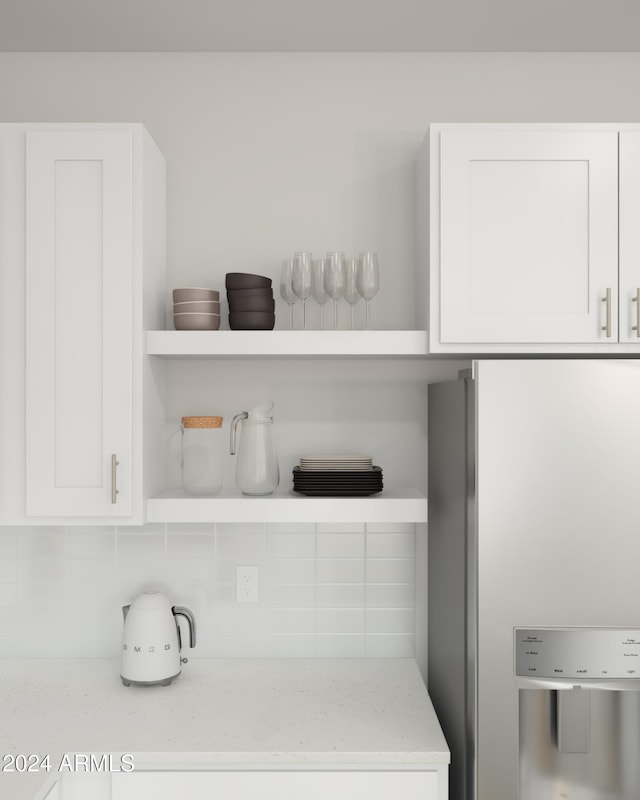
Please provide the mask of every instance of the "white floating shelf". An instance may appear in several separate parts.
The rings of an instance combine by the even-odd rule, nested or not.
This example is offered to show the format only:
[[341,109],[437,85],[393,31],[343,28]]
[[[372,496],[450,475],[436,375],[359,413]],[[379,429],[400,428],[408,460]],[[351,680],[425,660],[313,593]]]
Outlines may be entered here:
[[167,357],[310,356],[424,356],[428,354],[428,335],[426,331],[410,330],[373,330],[367,331],[333,330],[327,331],[305,330],[283,331],[147,331],[147,354]]
[[224,493],[211,497],[188,497],[179,490],[167,491],[147,501],[147,521],[152,522],[316,522],[405,522],[418,523],[427,521],[427,498],[416,490],[410,489],[393,491],[385,489],[382,493],[368,497],[310,497],[288,492],[265,497],[247,497],[237,493]]

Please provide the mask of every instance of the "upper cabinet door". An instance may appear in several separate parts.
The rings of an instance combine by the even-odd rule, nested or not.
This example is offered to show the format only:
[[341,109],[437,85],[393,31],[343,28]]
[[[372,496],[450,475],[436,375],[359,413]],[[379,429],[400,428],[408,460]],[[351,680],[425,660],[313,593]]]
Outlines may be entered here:
[[26,511],[31,516],[112,517],[132,515],[132,415],[133,411],[132,344],[132,135],[129,130],[105,131],[40,131],[27,134],[26,167]]
[[620,319],[619,334],[621,342],[640,344],[640,132],[625,132],[620,132],[620,168],[619,277],[619,309]]
[[431,306],[432,336],[443,344],[484,343],[603,343],[617,341],[618,247],[618,133],[604,131],[496,130],[444,130],[439,133],[439,198],[432,197],[432,222],[436,221],[436,237],[432,233],[431,266]]

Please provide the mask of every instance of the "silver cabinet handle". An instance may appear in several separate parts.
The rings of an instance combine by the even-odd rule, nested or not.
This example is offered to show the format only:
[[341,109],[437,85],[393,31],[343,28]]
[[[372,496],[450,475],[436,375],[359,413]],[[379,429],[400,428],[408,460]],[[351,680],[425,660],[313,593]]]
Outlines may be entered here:
[[605,325],[601,327],[601,330],[606,331],[606,337],[609,338],[611,337],[611,288],[607,288],[605,296],[601,299],[605,304]]
[[111,454],[111,503],[115,504],[117,500],[117,496],[119,492],[117,488],[117,467],[119,464],[116,454]]
[[636,296],[632,298],[632,302],[636,302],[636,325],[632,326],[632,330],[636,332],[636,337],[640,338],[640,288],[636,288]]

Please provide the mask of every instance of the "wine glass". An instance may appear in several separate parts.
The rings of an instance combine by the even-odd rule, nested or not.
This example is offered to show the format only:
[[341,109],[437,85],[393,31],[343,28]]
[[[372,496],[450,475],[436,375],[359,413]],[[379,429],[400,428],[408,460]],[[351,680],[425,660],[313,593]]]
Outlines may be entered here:
[[344,253],[340,252],[328,252],[326,259],[325,288],[328,294],[334,300],[334,329],[338,328],[337,319],[337,302],[344,295],[345,281],[345,260]]
[[371,329],[370,318],[370,301],[377,293],[379,289],[379,269],[377,252],[363,252],[359,254],[356,281],[357,288],[360,295],[366,300],[366,328]]
[[312,295],[320,307],[320,327],[324,330],[323,305],[329,301],[329,295],[325,288],[325,278],[327,261],[323,258],[313,260],[312,281]]
[[354,329],[354,307],[361,297],[357,287],[357,267],[358,263],[356,258],[350,258],[345,263],[345,282],[344,297],[350,305],[350,315],[351,329]]
[[312,287],[312,256],[310,252],[296,252],[293,259],[292,286],[293,292],[302,302],[302,329],[306,329],[306,300],[310,296]]
[[289,328],[291,331],[293,328],[293,307],[297,299],[292,287],[292,280],[294,261],[293,259],[283,259],[280,276],[280,293],[281,297],[289,306],[290,311]]

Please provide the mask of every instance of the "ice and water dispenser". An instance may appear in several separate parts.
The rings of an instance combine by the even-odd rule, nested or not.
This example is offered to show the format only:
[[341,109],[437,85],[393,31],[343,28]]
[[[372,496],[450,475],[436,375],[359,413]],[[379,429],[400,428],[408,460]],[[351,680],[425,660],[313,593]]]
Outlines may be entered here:
[[594,628],[549,628],[531,629],[517,628],[514,632],[516,682],[519,698],[519,800],[640,800],[640,629]]

